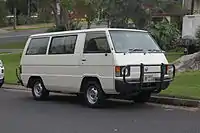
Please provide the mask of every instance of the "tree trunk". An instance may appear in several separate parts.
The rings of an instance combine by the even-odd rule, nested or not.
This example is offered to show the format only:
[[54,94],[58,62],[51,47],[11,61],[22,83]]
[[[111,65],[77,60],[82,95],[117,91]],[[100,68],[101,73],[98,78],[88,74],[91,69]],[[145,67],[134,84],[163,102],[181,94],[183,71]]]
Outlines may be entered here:
[[54,14],[55,22],[57,28],[60,24],[60,19],[58,15],[57,16],[57,11],[55,5],[56,4],[51,4],[50,6]]
[[195,4],[194,0],[192,0],[191,5],[191,15],[193,15],[194,11],[194,2]]
[[14,18],[13,29],[16,30],[17,17],[17,10],[15,6],[14,11]]
[[110,20],[108,18],[107,23],[107,28],[110,28]]
[[68,11],[66,9],[62,8],[62,11],[63,15],[62,13],[63,19],[63,23],[65,26],[66,30],[69,30],[70,29],[69,22]]
[[30,23],[31,11],[31,0],[28,0],[28,4],[27,2],[28,6],[27,4],[28,8],[27,13],[28,19],[26,23],[30,24],[28,23]]
[[87,29],[90,29],[91,27],[91,23],[90,19],[87,19]]

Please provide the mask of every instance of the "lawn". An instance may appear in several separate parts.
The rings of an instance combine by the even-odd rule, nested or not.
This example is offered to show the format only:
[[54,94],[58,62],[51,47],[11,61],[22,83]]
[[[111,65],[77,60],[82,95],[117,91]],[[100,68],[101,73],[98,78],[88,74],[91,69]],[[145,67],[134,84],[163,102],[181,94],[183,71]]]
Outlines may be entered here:
[[176,60],[182,56],[183,56],[183,53],[179,52],[170,52],[166,53],[166,56],[169,62],[172,62]]
[[165,94],[174,96],[187,97],[196,98],[200,98],[200,81],[199,83],[200,75],[200,71],[196,71],[194,72],[189,72],[179,73],[177,74],[175,79],[167,90],[164,91],[160,94]]
[[19,65],[20,59],[20,54],[8,54],[6,55],[0,55],[0,60],[2,60],[5,68],[5,82],[8,83],[15,84],[17,83],[17,79],[15,73],[16,69]]
[[0,45],[0,49],[23,49],[25,45],[25,42],[12,42],[14,43],[2,44]]

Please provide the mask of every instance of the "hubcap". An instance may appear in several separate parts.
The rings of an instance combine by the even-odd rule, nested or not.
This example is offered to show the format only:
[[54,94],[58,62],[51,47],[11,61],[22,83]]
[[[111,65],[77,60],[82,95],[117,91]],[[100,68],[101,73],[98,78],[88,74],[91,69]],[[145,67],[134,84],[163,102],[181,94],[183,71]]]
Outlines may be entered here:
[[37,83],[35,84],[33,90],[34,88],[34,93],[36,97],[41,97],[43,88],[42,87],[41,83]]
[[98,101],[98,90],[94,87],[90,87],[87,91],[87,98],[89,102],[89,103],[94,104]]

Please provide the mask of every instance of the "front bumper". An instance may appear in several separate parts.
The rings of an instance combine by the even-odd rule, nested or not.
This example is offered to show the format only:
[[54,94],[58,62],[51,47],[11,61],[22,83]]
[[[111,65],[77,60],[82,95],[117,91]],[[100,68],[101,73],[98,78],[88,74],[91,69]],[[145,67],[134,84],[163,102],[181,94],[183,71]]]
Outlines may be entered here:
[[[158,93],[162,90],[167,89],[170,84],[170,82],[172,82],[175,76],[175,66],[172,64],[161,64],[155,65],[157,64],[149,65],[139,64],[141,65],[129,65],[124,68],[136,67],[140,67],[140,76],[138,80],[132,80],[124,75],[123,76],[123,80],[120,80],[116,79],[115,82],[115,87],[116,91],[122,94],[128,94],[143,91],[149,91],[153,92]],[[160,75],[160,77],[156,78],[154,82],[145,82],[144,79],[145,74],[156,74],[154,73],[159,73]],[[154,72],[145,72],[144,67],[145,67],[147,66],[151,67],[152,66],[160,67],[160,71]],[[166,72],[165,68],[169,66],[172,66],[173,70],[172,71],[172,76],[166,78]],[[124,72],[125,74],[125,71]]]
[[157,82],[149,83],[144,83],[141,85],[140,83],[136,83],[128,84],[123,81],[117,80],[115,80],[115,87],[116,91],[122,94],[129,94],[142,91],[151,91],[157,93],[158,93],[162,90],[163,90],[167,89],[170,84],[170,81],[164,81],[162,84],[161,86],[161,84]]

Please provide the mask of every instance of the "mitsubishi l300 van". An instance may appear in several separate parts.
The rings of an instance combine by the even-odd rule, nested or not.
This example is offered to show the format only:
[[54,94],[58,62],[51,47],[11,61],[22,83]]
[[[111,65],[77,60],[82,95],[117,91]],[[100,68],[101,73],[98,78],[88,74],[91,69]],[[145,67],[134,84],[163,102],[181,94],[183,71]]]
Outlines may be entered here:
[[164,53],[147,31],[140,30],[126,29],[100,28],[98,29],[93,29],[61,32],[32,35],[28,39],[21,58],[19,79],[22,84],[28,88],[31,88],[34,99],[39,100],[47,98],[50,92],[69,93],[83,96],[86,102],[89,107],[99,107],[108,97],[132,100],[136,102],[143,103],[148,101],[152,93],[158,93],[167,88],[175,76],[175,68],[173,64],[169,64]]

